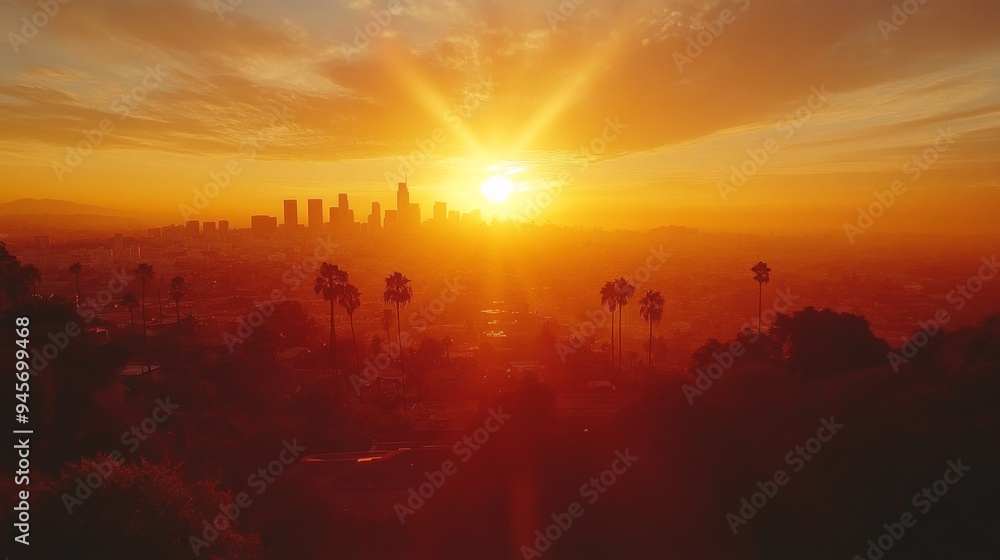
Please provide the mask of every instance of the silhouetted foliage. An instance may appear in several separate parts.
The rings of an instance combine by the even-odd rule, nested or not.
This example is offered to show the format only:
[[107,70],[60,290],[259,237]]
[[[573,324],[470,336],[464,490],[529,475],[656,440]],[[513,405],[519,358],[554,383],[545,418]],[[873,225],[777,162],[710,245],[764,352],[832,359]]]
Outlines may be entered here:
[[[107,455],[98,455],[69,464],[58,479],[41,487],[41,491],[32,493],[34,513],[32,530],[32,556],[40,558],[104,558],[113,560],[190,558],[194,556],[189,536],[202,537],[205,521],[209,523],[221,513],[219,506],[233,502],[231,494],[215,490],[216,483],[206,480],[191,485],[183,481],[176,465],[154,465],[144,461],[117,464]],[[200,551],[202,558],[241,560],[255,558],[261,549],[258,536],[240,532],[238,519],[230,528],[219,532],[218,538]],[[86,487],[82,490],[80,481],[88,479],[101,481],[96,490]]]
[[779,314],[770,333],[781,345],[789,367],[807,380],[824,377],[835,374],[860,370],[885,363],[888,344],[874,335],[867,320],[863,317],[847,313],[838,313],[828,309],[819,311],[811,306],[792,315]]

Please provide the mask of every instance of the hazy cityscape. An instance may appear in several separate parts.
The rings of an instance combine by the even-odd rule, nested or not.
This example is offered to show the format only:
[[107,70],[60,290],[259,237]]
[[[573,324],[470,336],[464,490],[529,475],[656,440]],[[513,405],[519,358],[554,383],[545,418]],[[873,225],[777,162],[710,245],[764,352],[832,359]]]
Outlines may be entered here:
[[432,1],[16,0],[0,4],[6,43],[0,62],[0,358],[8,374],[7,425],[12,442],[0,456],[0,556],[5,560],[538,560],[879,560],[998,559],[1000,437],[1000,48],[996,1],[674,0]]

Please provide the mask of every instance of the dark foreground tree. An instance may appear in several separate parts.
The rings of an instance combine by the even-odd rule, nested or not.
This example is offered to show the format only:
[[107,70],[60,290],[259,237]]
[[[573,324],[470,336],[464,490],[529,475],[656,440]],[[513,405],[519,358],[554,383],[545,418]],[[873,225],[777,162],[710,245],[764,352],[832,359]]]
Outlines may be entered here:
[[[215,481],[203,481],[192,484],[185,482],[174,465],[154,465],[143,460],[138,462],[116,461],[109,455],[97,455],[66,466],[59,478],[36,493],[32,491],[32,510],[38,509],[38,516],[32,516],[32,557],[47,558],[165,559],[194,557],[233,560],[257,557],[261,549],[259,536],[243,534],[238,527],[241,520],[231,521],[220,508],[220,504],[233,504],[233,498],[229,493],[217,491]],[[101,481],[97,488],[81,485],[80,480]]]

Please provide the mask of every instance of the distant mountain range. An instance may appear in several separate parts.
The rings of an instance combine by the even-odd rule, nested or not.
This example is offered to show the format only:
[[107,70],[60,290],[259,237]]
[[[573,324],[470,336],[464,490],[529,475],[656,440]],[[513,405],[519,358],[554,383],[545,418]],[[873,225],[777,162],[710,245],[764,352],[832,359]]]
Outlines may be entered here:
[[92,216],[131,217],[129,213],[120,210],[116,210],[98,206],[83,204],[64,200],[24,198],[0,204],[0,215],[88,215]]

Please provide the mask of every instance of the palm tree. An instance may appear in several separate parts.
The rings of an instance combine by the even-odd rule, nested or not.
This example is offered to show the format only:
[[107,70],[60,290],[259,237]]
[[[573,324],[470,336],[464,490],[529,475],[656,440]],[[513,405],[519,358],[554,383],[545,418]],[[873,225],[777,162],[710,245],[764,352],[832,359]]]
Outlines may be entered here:
[[393,310],[388,308],[384,308],[382,316],[382,326],[386,333],[386,343],[391,345],[391,334],[390,329],[393,324],[394,318]]
[[760,261],[750,269],[754,274],[754,279],[759,285],[758,325],[758,334],[761,333],[762,326],[761,322],[762,310],[762,286],[770,281],[771,268],[765,262]]
[[169,297],[175,301],[176,311],[176,327],[179,334],[180,331],[179,301],[186,295],[187,287],[186,282],[181,276],[175,276],[171,281],[168,291]]
[[348,278],[348,273],[338,266],[324,261],[320,266],[319,273],[314,282],[314,292],[323,296],[324,301],[328,301],[330,305],[330,360],[331,378],[336,369],[337,361],[335,323],[335,304]]
[[338,297],[338,302],[345,310],[349,317],[356,364],[356,369],[360,372],[360,362],[356,337],[353,319],[353,313],[360,307],[361,303],[360,296],[361,294],[357,286],[349,283],[344,285],[342,290]]
[[622,277],[615,281],[614,288],[616,294],[616,298],[619,309],[619,372],[622,372],[622,341],[623,337],[622,320],[624,313],[624,308],[627,304],[629,300],[634,294],[636,288],[626,278]]
[[143,341],[145,358],[147,370],[149,370],[149,362],[147,326],[145,309],[146,297],[146,285],[148,280],[152,279],[155,275],[153,267],[147,263],[143,262],[138,264],[133,273],[139,277],[141,282],[141,314],[143,330]]
[[133,292],[129,291],[123,294],[122,299],[122,303],[129,309],[130,315],[130,319],[131,329],[134,330],[134,309],[138,304],[138,300]]
[[610,347],[611,353],[612,375],[615,363],[614,356],[614,346],[615,342],[614,327],[614,323],[615,311],[617,307],[617,298],[615,292],[615,285],[614,281],[607,281],[600,291],[601,301],[601,307],[607,306],[611,314],[611,345]]
[[80,262],[75,262],[69,266],[69,272],[75,276],[76,290],[76,306],[79,307],[81,299],[80,284],[80,275],[82,271],[82,266]]
[[411,301],[412,297],[412,290],[409,279],[398,271],[385,278],[386,288],[383,295],[384,303],[388,306],[394,306],[396,314],[397,336],[397,340],[399,347],[399,351],[400,367],[402,379],[402,393],[403,407],[405,412],[406,406],[405,371],[403,354],[404,350],[401,340],[400,317],[401,308]]
[[658,325],[662,317],[665,301],[662,295],[658,291],[648,290],[644,296],[639,300],[640,308],[640,314],[649,325],[649,345],[647,353],[647,365],[651,365],[652,335],[654,324]]

